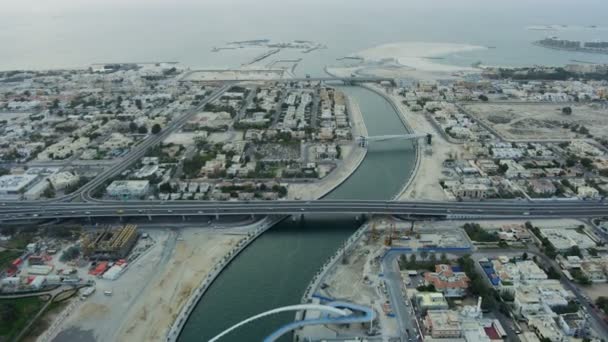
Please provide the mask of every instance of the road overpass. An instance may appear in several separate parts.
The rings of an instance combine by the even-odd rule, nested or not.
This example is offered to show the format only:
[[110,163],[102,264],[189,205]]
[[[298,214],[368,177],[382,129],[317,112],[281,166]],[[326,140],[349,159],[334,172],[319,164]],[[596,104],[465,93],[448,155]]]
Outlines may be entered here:
[[221,202],[171,201],[167,202],[151,201],[79,203],[78,202],[37,204],[32,202],[22,205],[9,204],[0,208],[0,222],[41,220],[42,219],[96,218],[161,217],[219,216],[230,215],[290,215],[313,214],[372,214],[395,215],[418,218],[454,219],[529,218],[588,218],[608,216],[608,202],[598,201],[558,201],[536,202],[515,201],[503,202],[439,202],[427,201],[415,202],[359,200],[318,200],[314,201],[255,201],[249,202],[237,201]]

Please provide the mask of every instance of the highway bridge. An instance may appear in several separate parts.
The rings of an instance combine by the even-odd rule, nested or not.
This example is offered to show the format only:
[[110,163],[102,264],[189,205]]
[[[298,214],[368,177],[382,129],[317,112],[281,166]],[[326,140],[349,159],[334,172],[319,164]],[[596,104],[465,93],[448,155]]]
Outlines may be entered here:
[[221,216],[228,215],[292,215],[315,214],[377,214],[396,215],[417,218],[459,219],[524,218],[587,218],[608,216],[608,202],[598,201],[561,201],[531,202],[521,201],[481,202],[385,201],[363,200],[326,200],[304,201],[232,201],[224,202],[170,201],[166,202],[152,201],[77,203],[79,202],[37,204],[33,202],[0,206],[0,222],[27,221],[47,219],[94,218],[161,217]]
[[[354,77],[338,77],[334,76],[320,77],[275,78],[253,77],[255,76],[250,77],[244,76],[241,78],[224,78],[212,79],[196,80],[186,79],[188,76],[184,76],[181,81],[209,83],[228,83],[251,82],[275,82],[279,83],[300,82],[342,82],[346,84],[367,83],[389,82],[393,83],[395,82],[395,78],[366,76]],[[198,71],[193,71],[189,73],[194,73]]]

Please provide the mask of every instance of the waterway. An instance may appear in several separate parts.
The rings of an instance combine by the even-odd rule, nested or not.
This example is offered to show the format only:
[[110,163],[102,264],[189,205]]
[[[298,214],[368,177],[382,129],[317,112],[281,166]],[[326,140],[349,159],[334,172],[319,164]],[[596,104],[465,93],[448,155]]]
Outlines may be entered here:
[[[274,227],[257,240],[231,263],[213,284],[192,313],[180,336],[180,342],[205,341],[232,325],[248,317],[273,308],[299,303],[305,289],[314,274],[339,246],[360,224],[351,216],[319,216],[307,217],[302,221],[294,222],[286,220]],[[326,197],[336,199],[388,199],[397,194],[412,172],[416,152],[411,141],[371,143],[367,156],[355,173]],[[405,128],[392,107],[384,98],[366,89],[358,87],[342,87],[342,89],[360,105],[369,135],[405,134]],[[244,327],[221,340],[227,342],[259,341],[277,328],[293,319],[293,312],[263,319]],[[291,340],[287,336],[284,341]]]

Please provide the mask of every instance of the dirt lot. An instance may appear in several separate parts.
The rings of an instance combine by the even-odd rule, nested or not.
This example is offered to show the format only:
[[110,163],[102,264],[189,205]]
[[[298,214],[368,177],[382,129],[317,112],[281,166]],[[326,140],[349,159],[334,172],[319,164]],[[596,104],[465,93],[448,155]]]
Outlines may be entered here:
[[[89,298],[76,307],[59,329],[55,341],[69,341],[76,332],[86,332],[87,337],[80,340],[93,341],[144,341],[161,340],[181,307],[206,274],[212,269],[213,265],[246,234],[247,228],[235,228],[221,230],[194,228],[185,228],[178,231],[152,230],[149,234],[158,242],[146,254],[130,266],[128,270],[115,281],[100,279],[96,281],[97,291]],[[104,295],[105,290],[112,290],[113,294],[109,296]]]
[[586,127],[592,135],[599,137],[607,137],[608,119],[608,109],[593,105],[577,105],[572,107],[572,115],[562,114],[562,108],[566,105],[557,103],[553,104],[511,104],[470,104],[464,106],[470,113],[482,121],[496,129],[504,138],[513,140],[522,139],[540,140],[545,139],[559,139],[586,138],[584,134],[572,131],[572,126],[579,125]]

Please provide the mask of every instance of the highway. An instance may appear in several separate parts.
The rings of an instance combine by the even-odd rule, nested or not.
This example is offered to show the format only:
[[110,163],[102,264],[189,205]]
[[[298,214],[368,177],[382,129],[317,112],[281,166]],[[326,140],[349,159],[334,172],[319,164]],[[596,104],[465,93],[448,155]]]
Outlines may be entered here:
[[77,202],[57,203],[16,202],[0,206],[0,221],[17,221],[39,219],[92,218],[101,217],[136,217],[179,216],[260,215],[327,214],[380,214],[425,217],[443,219],[472,219],[511,218],[515,219],[536,218],[588,218],[608,216],[608,202],[597,201],[539,202],[514,201],[510,202],[462,202],[402,201],[348,200],[280,201],[235,201],[221,202],[205,201],[201,202],[191,201],[170,201],[166,202],[150,201],[119,202],[115,201],[88,203]]

